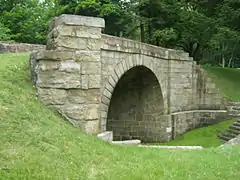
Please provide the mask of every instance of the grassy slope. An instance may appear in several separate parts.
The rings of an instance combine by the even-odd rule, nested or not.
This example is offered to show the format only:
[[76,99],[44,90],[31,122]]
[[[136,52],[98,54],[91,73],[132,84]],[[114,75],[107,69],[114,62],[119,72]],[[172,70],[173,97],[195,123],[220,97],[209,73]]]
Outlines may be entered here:
[[216,147],[222,144],[221,140],[216,136],[221,132],[224,132],[228,127],[234,123],[237,119],[233,119],[231,120],[223,121],[223,122],[213,125],[196,129],[193,130],[188,132],[182,136],[176,138],[176,139],[166,143],[159,143],[162,145],[182,145],[202,146],[206,148],[211,147]]
[[219,87],[222,93],[229,99],[233,101],[240,101],[240,71],[239,69],[225,68],[220,68],[216,67],[214,68],[205,68],[209,74],[214,80],[217,86],[218,87]]
[[35,91],[30,82],[27,67],[27,60],[28,54],[4,55],[0,55],[0,179],[49,179],[53,180],[66,179],[81,179],[116,180],[120,179],[127,180],[155,179],[159,180],[164,179],[190,180],[194,179],[215,180],[221,179],[234,180],[239,179],[240,173],[240,146],[235,146],[231,147],[188,151],[159,149],[148,149],[133,147],[126,147],[114,146],[101,141],[95,137],[84,134],[62,119],[52,111],[39,103],[35,96]]

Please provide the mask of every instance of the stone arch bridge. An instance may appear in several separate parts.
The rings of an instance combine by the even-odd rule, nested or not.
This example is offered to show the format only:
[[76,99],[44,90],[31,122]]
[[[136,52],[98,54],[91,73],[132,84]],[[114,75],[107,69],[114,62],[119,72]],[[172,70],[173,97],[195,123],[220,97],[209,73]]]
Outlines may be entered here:
[[188,54],[183,51],[163,48],[150,45],[127,39],[102,34],[102,30],[105,25],[104,19],[92,17],[69,15],[61,15],[53,20],[50,26],[50,31],[46,48],[44,51],[35,51],[31,53],[30,58],[31,75],[34,83],[36,85],[38,97],[45,105],[53,107],[73,124],[88,133],[95,134],[107,131],[113,131],[114,140],[140,139],[145,142],[161,142],[170,140],[194,128],[218,122],[226,114],[224,102],[214,84],[196,64]]

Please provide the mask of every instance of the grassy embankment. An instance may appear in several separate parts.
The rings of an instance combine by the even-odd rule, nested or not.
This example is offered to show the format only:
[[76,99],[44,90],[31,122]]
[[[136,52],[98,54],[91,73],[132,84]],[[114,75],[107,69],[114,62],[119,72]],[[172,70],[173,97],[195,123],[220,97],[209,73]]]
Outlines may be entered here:
[[240,173],[240,146],[227,147],[223,148],[209,148],[202,150],[185,151],[179,150],[155,149],[149,149],[133,147],[115,146],[101,141],[94,137],[79,131],[51,110],[45,107],[36,99],[35,90],[32,86],[29,76],[27,64],[28,54],[24,53],[22,54],[8,54],[4,55],[0,54],[0,179],[6,180],[11,179],[18,180],[27,179],[45,179],[58,180],[62,179],[105,180],[155,180],[171,179],[178,180],[206,179],[213,180],[234,180],[239,179]]

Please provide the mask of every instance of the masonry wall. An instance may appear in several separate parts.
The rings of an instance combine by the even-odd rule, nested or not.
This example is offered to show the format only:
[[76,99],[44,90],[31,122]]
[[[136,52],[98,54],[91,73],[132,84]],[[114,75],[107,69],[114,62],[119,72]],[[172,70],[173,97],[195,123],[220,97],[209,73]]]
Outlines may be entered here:
[[33,44],[22,43],[10,42],[0,42],[0,53],[12,53],[29,52],[35,50],[43,50],[47,47],[45,45]]
[[[38,96],[43,103],[54,108],[73,124],[88,133],[95,134],[106,131],[107,129],[115,131],[115,139],[137,138],[147,141],[167,141],[176,136],[180,135],[193,128],[202,126],[203,117],[208,120],[206,124],[214,123],[223,117],[225,112],[220,110],[225,108],[221,97],[214,84],[186,53],[182,51],[163,48],[150,45],[122,38],[102,34],[101,31],[104,26],[104,19],[98,18],[70,15],[63,15],[55,19],[50,26],[50,30],[48,42],[45,50],[32,53],[30,57],[30,63],[32,79],[37,88]],[[155,77],[157,81],[150,81],[148,78],[148,86],[144,86],[144,78],[138,74],[130,81],[124,80],[124,76],[134,68],[138,68],[137,72],[141,66],[149,71],[143,77]],[[137,81],[141,82],[139,87],[134,85],[133,81]],[[209,114],[209,110],[211,110],[210,117],[205,114]],[[123,84],[119,89],[118,83]],[[113,93],[117,94],[115,99]],[[126,99],[121,102],[121,98]],[[135,110],[133,114],[131,110]]]

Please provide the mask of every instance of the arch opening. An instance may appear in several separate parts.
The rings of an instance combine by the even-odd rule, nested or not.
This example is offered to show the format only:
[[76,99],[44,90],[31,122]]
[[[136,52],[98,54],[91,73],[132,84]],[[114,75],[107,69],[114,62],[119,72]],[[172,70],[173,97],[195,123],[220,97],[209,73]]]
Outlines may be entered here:
[[136,66],[127,71],[120,79],[117,84],[113,92],[110,103],[108,111],[107,122],[107,131],[113,131],[113,140],[124,140],[139,139],[145,142],[156,142],[159,140],[162,128],[160,127],[161,123],[161,117],[164,113],[164,108],[163,97],[160,85],[157,78],[152,71],[144,66]]

